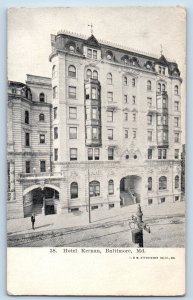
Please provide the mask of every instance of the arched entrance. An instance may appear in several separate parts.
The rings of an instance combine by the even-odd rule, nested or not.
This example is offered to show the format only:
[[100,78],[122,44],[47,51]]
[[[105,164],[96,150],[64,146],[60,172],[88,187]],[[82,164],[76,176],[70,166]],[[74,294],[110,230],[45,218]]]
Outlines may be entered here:
[[126,206],[134,204],[142,202],[141,201],[141,194],[142,182],[142,178],[139,176],[135,175],[132,175],[124,177],[120,180],[120,202],[121,206]]
[[44,190],[39,187],[35,187],[34,189],[24,192],[23,203],[24,217],[29,217],[33,213],[36,215],[47,215],[56,214],[58,211],[59,197],[59,192],[56,190],[52,188],[48,187],[44,187]]

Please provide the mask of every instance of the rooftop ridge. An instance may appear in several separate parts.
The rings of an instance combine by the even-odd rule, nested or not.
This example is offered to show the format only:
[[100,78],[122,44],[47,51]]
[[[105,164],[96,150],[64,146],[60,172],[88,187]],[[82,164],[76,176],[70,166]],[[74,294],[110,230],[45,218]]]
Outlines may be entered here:
[[[131,48],[120,44],[111,42],[101,39],[96,39],[100,42],[99,43],[109,46],[114,47],[131,52],[138,54],[144,55],[150,57],[157,59],[161,58],[160,57],[159,55],[143,51],[142,51],[138,49]],[[89,36],[82,34],[80,34],[66,30],[60,30],[56,33],[59,34],[66,34],[71,35],[78,38],[88,39],[89,37]],[[169,62],[177,62],[173,59],[172,59],[168,58]]]

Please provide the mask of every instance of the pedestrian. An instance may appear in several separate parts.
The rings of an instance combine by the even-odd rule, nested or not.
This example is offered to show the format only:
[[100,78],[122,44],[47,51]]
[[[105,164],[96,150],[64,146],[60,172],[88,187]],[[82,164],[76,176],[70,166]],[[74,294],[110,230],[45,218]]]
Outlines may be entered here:
[[35,216],[34,212],[31,216],[32,229],[34,229],[35,230],[34,226],[35,222]]

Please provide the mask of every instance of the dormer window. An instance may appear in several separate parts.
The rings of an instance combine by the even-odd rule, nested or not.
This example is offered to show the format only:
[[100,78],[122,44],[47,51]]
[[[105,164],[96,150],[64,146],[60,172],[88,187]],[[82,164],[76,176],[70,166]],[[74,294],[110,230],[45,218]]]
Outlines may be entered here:
[[112,55],[111,54],[107,54],[107,59],[110,60],[112,59]]
[[88,58],[92,58],[92,49],[87,49],[87,56]]
[[75,52],[75,48],[72,44],[71,46],[70,44],[69,49],[71,52]]
[[95,50],[93,50],[93,59],[97,59],[97,51]]

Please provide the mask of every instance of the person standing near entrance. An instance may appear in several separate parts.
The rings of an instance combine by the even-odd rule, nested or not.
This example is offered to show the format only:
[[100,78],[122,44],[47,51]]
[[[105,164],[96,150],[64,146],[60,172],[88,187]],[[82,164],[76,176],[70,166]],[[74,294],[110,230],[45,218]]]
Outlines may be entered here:
[[31,217],[32,229],[36,230],[35,229],[34,227],[35,221],[35,214],[33,213]]

